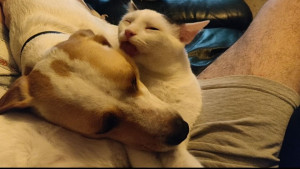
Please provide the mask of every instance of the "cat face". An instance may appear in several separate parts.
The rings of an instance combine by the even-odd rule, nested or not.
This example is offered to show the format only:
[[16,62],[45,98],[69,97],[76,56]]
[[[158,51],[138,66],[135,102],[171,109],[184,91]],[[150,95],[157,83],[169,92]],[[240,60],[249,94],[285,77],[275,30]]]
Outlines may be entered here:
[[141,54],[143,55],[151,53],[159,46],[170,44],[174,44],[170,42],[179,40],[179,31],[178,27],[170,23],[166,20],[162,14],[156,12],[151,10],[146,9],[144,10],[138,10],[130,12],[123,17],[119,25],[119,35],[120,47],[128,54],[133,57]]
[[119,40],[120,48],[126,53],[131,56],[139,68],[140,72],[142,69],[148,71],[167,74],[173,71],[166,72],[167,68],[166,67],[174,69],[174,65],[181,63],[187,66],[187,56],[184,45],[190,43],[201,29],[209,23],[209,21],[181,24],[181,25],[170,23],[167,18],[167,17],[153,10],[145,9],[143,10],[131,10],[123,17],[119,24]]
[[[151,63],[164,62],[162,56],[169,56],[173,55],[174,56],[184,51],[184,46],[192,41],[199,31],[203,29],[210,21],[206,21],[191,23],[187,23],[179,25],[177,24],[173,24],[168,21],[167,17],[153,10],[145,9],[143,10],[131,10],[125,15],[123,17],[119,24],[119,36],[120,48],[126,52],[130,56],[134,58],[137,63],[141,62],[141,64],[147,64]],[[167,58],[163,57],[166,59],[171,59]]]

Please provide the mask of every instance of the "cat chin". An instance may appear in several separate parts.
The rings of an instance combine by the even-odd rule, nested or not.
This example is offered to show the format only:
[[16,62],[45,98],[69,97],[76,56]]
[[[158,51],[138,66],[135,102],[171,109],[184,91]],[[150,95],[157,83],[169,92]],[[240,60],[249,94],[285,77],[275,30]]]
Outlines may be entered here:
[[137,46],[135,46],[129,42],[127,41],[123,41],[122,43],[121,41],[120,47],[122,50],[130,56],[133,57],[137,55],[139,53],[136,47]]

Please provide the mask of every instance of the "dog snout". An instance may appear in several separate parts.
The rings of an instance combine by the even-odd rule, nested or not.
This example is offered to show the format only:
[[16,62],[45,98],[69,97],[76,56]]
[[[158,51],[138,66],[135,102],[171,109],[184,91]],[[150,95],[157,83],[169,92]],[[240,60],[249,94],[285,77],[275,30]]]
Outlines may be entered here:
[[173,119],[172,124],[172,128],[173,132],[167,136],[166,140],[166,144],[172,146],[178,145],[179,144],[186,139],[189,132],[189,127],[188,123],[184,121],[181,117],[177,117]]

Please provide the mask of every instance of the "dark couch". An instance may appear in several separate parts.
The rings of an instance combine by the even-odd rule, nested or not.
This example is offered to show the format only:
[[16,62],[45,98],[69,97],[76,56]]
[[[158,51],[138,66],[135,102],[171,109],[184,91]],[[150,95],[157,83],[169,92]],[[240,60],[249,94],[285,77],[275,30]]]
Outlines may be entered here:
[[[252,14],[246,3],[242,0],[151,0],[133,0],[139,9],[145,9],[143,8],[153,9],[164,14],[178,22],[194,22],[209,19],[211,22],[204,30],[200,32],[192,42],[186,46],[193,72],[197,75],[211,63],[221,54],[233,44],[244,32],[252,21]],[[290,121],[283,144],[280,155],[280,167],[300,167],[300,132],[296,130],[300,128],[300,114],[300,107],[294,113]],[[130,0],[84,0],[92,7],[101,14],[107,14],[108,16],[107,21],[117,25],[121,18],[126,12],[126,6]]]
[[[252,14],[246,3],[242,0],[228,0],[224,1],[216,0],[156,0],[152,1],[142,0],[134,0],[134,1],[138,8],[143,9],[145,8],[152,9],[165,14],[172,19],[176,20],[178,22],[192,22],[210,19],[210,22],[206,29],[197,35],[193,42],[186,46],[194,73],[197,74],[199,73],[238,39],[249,25],[252,20]],[[121,18],[127,10],[126,7],[130,0],[84,0],[101,14],[108,14],[107,20],[111,23],[117,25]]]

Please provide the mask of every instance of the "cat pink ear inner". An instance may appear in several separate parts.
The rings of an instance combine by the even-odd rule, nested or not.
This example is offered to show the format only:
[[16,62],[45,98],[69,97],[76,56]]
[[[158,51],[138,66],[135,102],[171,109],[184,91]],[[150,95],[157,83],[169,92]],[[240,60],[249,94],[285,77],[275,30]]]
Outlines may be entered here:
[[139,10],[133,1],[134,0],[131,0],[128,5],[128,11],[131,12],[138,10]]
[[198,22],[192,23],[187,23],[180,25],[180,41],[184,43],[185,44],[189,44],[195,37],[198,33],[200,31],[211,21],[207,20],[205,21]]

